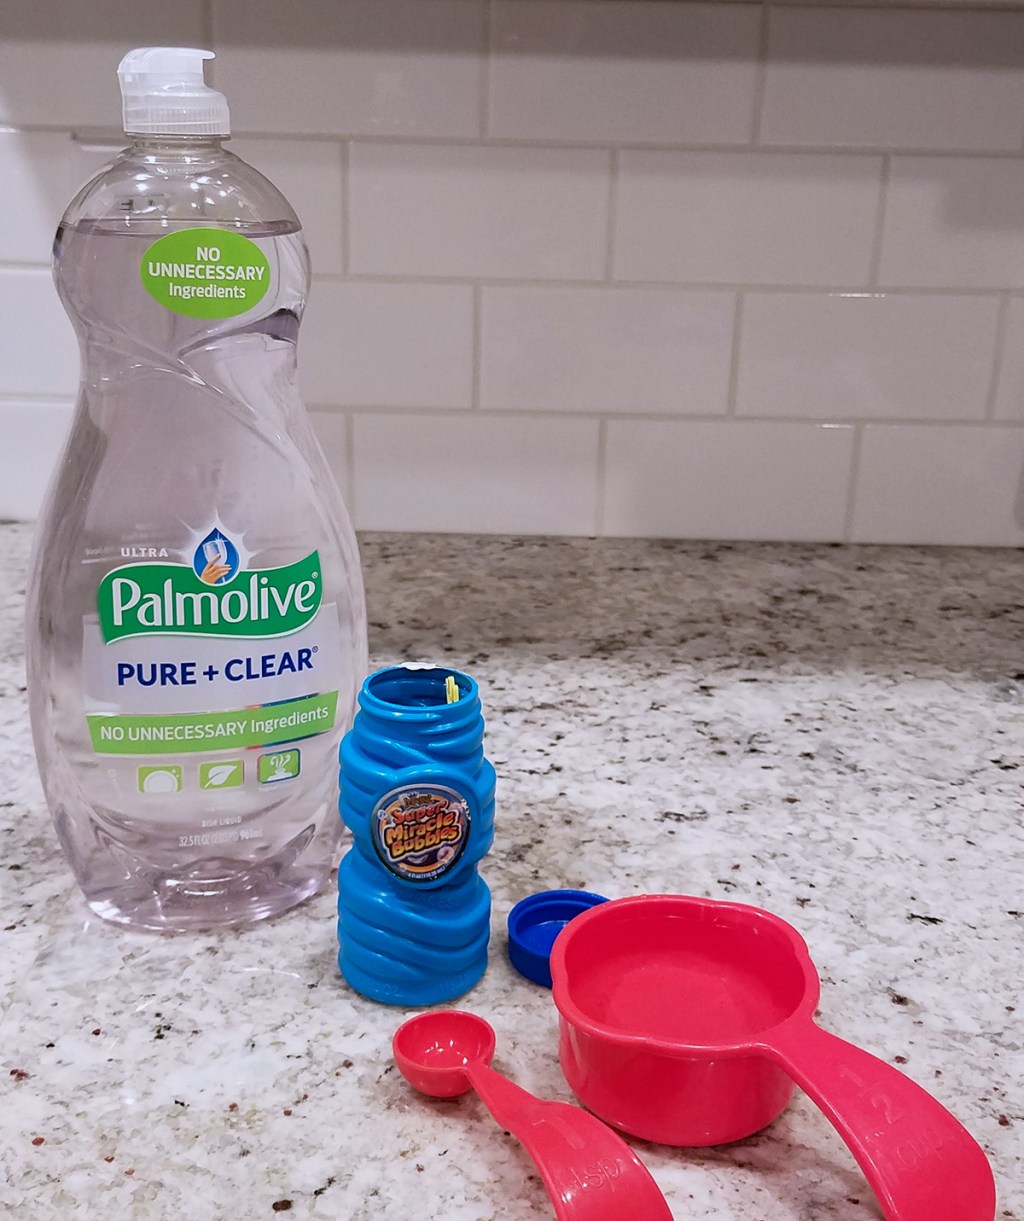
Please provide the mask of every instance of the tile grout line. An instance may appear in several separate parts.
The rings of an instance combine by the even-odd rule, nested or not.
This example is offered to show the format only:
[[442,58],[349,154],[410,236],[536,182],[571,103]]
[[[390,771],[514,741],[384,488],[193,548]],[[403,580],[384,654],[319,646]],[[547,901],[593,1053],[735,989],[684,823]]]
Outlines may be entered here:
[[[766,296],[790,293],[808,295],[865,292],[863,277],[842,282],[832,281],[755,282],[738,280],[646,280],[642,278],[622,277],[607,281],[591,276],[499,276],[480,273],[450,276],[418,272],[361,271],[347,277],[331,271],[316,272],[316,280],[337,281],[343,278],[359,284],[432,284],[437,287],[463,287],[479,284],[486,288],[561,288],[598,289],[615,291],[641,288],[653,292],[678,293],[742,293]],[[931,298],[962,297],[966,299],[999,298],[1005,293],[1012,298],[1024,298],[1022,289],[996,284],[981,288],[968,284],[888,284],[881,290],[893,297],[918,297]],[[18,263],[0,260],[0,271],[49,270],[49,263]]]
[[[1024,421],[959,417],[936,417],[755,415],[729,416],[724,412],[693,412],[607,410],[588,408],[584,410],[537,407],[520,408],[498,405],[479,412],[480,419],[634,422],[654,422],[684,425],[696,423],[794,425],[802,425],[813,430],[826,426],[849,428],[873,426],[910,427],[926,430],[949,428],[1012,433],[1024,431]],[[322,401],[311,401],[305,404],[313,412],[342,415],[349,411],[370,414],[380,417],[408,415],[423,418],[467,419],[478,414],[467,406],[428,406],[394,403],[333,403]],[[0,392],[0,403],[24,403],[74,406],[74,398]]]
[[[916,13],[948,13],[952,11],[978,13],[989,13],[1002,14],[1016,12],[1018,8],[989,0],[959,0],[955,4],[938,0],[908,0],[900,5],[901,10]],[[832,8],[831,4],[820,5],[813,0],[772,0],[775,8],[801,11],[814,7]],[[856,0],[856,4],[849,6],[867,10],[891,12],[893,8],[892,0]],[[741,4],[751,0],[739,0]]]
[[733,332],[725,416],[727,418],[736,418],[739,373],[740,367],[740,352],[745,294],[741,291],[736,294],[733,318]]
[[481,395],[482,337],[482,289],[479,284],[472,287],[471,338],[471,381],[470,410],[479,410]]
[[619,177],[620,175],[619,152],[616,148],[610,151],[609,180],[607,199],[607,222],[604,277],[604,283],[609,284],[614,281],[615,246],[615,238],[617,222]]
[[481,55],[478,84],[480,88],[478,122],[478,128],[481,141],[487,141],[490,129],[490,107],[491,63],[493,32],[493,0],[484,0],[481,11]]
[[[202,0],[201,11],[201,19],[202,35],[207,49],[216,50],[214,43],[215,20],[214,15],[214,0]],[[211,73],[210,84],[215,85],[215,74]]]
[[879,187],[879,194],[874,223],[868,275],[868,287],[877,288],[879,284],[886,217],[891,178],[892,156],[887,153],[883,159]]
[[353,525],[357,516],[356,470],[355,453],[355,410],[350,409],[345,412],[344,420],[345,424],[344,433],[346,448],[346,461],[345,465],[348,490],[348,501],[347,506]]
[[351,172],[350,145],[349,141],[343,141],[340,146],[341,178],[341,258],[342,276],[348,279],[350,271],[350,204],[351,200],[350,181]]
[[[738,281],[662,280],[622,278],[608,281],[597,278],[542,277],[534,276],[510,277],[480,275],[448,276],[435,274],[352,272],[314,272],[313,280],[329,283],[347,282],[359,285],[371,285],[510,288],[598,290],[620,292],[640,290],[670,294],[731,294],[739,292],[749,296],[799,295],[811,296],[864,292],[863,282],[829,282],[755,283]],[[1024,299],[1024,292],[1015,287],[999,286],[980,287],[967,285],[886,284],[878,290],[891,297],[935,299],[962,298],[966,300],[989,299]],[[50,259],[41,257],[37,260],[0,259],[0,272],[34,272],[51,274]],[[343,248],[347,246],[348,193],[346,184],[349,175],[343,171],[342,214]],[[344,169],[348,169],[347,157],[343,157]]]
[[[751,283],[739,281],[659,280],[624,278],[608,281],[597,278],[474,275],[448,276],[436,274],[363,272],[344,277],[338,273],[320,272],[314,277],[330,282],[346,279],[355,284],[379,284],[448,287],[463,287],[475,285],[491,288],[513,288],[601,290],[647,290],[654,292],[698,294],[731,294],[741,292],[747,295],[828,295],[865,292],[863,280],[844,282]],[[1024,296],[1020,290],[1011,287],[935,286],[919,285],[885,285],[883,292],[892,296],[935,298],[996,299],[1005,293],[1012,299]],[[0,270],[49,270],[48,262],[20,263],[0,261]]]
[[857,492],[860,474],[862,448],[865,426],[864,422],[857,422],[854,428],[853,443],[850,461],[849,474],[849,482],[846,501],[842,534],[842,538],[845,543],[852,542],[853,527],[857,501]]
[[595,537],[603,537],[605,526],[605,507],[607,471],[606,467],[608,419],[604,418],[598,418],[598,440],[596,464],[595,493],[596,494],[594,524],[595,528]]
[[77,400],[76,390],[70,389],[64,392],[16,391],[0,389],[0,404],[12,405],[28,404],[34,406],[42,406],[75,407]]
[[763,113],[767,80],[767,70],[770,40],[770,18],[771,6],[768,0],[762,0],[761,7],[756,70],[754,86],[751,138],[749,146],[751,150],[762,148],[761,141],[763,121]]
[[[386,134],[376,131],[330,131],[302,132],[239,128],[232,130],[232,135],[240,139],[265,139],[297,144],[348,141],[379,145],[503,148],[591,152],[616,150],[670,153],[739,153],[760,152],[773,156],[801,155],[845,159],[892,156],[905,156],[943,161],[952,159],[973,160],[1020,161],[1023,150],[1017,146],[1002,148],[938,147],[909,145],[889,146],[874,144],[855,145],[780,143],[752,145],[748,140],[726,141],[687,141],[592,139],[564,139],[461,135],[420,133]],[[72,139],[119,142],[118,147],[123,145],[122,135],[116,125],[78,126],[66,123],[29,123],[0,126],[0,134],[70,134]]]
[[994,423],[998,392],[1002,376],[1006,352],[1009,313],[1010,295],[1005,292],[1001,295],[997,314],[995,338],[993,349],[992,367],[986,400],[984,419]]

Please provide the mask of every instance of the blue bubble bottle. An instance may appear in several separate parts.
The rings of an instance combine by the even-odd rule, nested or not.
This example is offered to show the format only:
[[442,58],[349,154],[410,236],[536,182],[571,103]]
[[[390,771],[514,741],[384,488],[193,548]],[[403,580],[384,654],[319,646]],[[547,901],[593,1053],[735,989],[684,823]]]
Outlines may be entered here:
[[423,1007],[455,999],[479,981],[487,966],[491,895],[477,868],[493,840],[495,771],[483,752],[484,725],[477,683],[469,676],[444,667],[407,665],[383,669],[367,677],[359,693],[359,711],[340,748],[340,814],[354,838],[339,867],[339,966],[344,979],[363,996],[390,1004]]

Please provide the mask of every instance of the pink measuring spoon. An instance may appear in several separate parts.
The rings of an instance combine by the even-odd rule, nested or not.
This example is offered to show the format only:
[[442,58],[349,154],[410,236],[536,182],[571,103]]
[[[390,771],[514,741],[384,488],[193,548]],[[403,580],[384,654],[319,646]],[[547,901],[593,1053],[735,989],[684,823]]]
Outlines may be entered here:
[[673,1221],[663,1194],[644,1165],[621,1137],[592,1115],[567,1103],[538,1099],[489,1067],[495,1048],[494,1029],[482,1018],[463,1011],[431,1011],[409,1020],[393,1036],[393,1056],[404,1078],[420,1092],[435,1098],[453,1098],[474,1089],[496,1121],[519,1140],[537,1167],[560,1221]]

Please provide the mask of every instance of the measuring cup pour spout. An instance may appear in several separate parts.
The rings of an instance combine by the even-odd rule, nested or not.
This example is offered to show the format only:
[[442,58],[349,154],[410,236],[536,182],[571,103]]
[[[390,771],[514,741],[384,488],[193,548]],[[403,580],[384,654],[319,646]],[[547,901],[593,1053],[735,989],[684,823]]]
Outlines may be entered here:
[[984,1152],[963,1126],[934,1098],[903,1073],[869,1053],[821,1029],[814,1022],[796,1017],[774,1028],[763,1045],[764,1054],[781,1066],[822,1110],[852,1152],[876,1196],[888,1221],[993,1221],[997,1197],[992,1172]]

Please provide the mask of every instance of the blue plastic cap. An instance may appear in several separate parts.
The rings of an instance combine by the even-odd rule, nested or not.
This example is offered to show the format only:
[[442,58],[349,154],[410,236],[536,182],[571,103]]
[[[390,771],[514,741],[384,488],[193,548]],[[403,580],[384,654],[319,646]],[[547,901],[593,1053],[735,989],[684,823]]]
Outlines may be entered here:
[[596,905],[608,901],[604,896],[580,890],[559,889],[536,893],[523,899],[512,908],[508,916],[508,952],[511,963],[519,973],[534,982],[550,988],[552,984],[549,962],[550,955],[555,939],[568,922],[578,915]]

